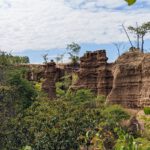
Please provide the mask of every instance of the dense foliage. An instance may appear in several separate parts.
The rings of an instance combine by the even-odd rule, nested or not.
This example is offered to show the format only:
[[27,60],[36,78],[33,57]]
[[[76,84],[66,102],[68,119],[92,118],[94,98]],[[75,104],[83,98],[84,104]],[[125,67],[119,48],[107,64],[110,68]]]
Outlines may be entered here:
[[[69,149],[78,149],[83,146],[84,147],[88,147],[92,144],[91,137],[88,140],[86,136],[87,132],[94,130],[102,123],[101,127],[106,128],[108,127],[109,130],[104,129],[104,135],[106,131],[107,132],[112,132],[113,136],[115,136],[115,133],[113,133],[113,127],[117,126],[116,122],[118,122],[123,119],[127,119],[129,116],[124,112],[122,108],[118,107],[118,106],[113,108],[111,107],[105,108],[103,103],[104,99],[103,97],[96,98],[89,90],[82,89],[74,93],[69,93],[67,98],[63,100],[59,99],[56,101],[50,101],[46,98],[38,98],[36,102],[33,103],[31,107],[27,109],[22,113],[20,114],[9,123],[8,126],[11,126],[11,132],[7,135],[12,143],[9,143],[6,139],[5,144],[10,150],[12,146],[14,149],[19,149],[25,146],[29,146],[35,149],[43,149],[47,150],[52,149],[56,149],[56,150],[60,149],[64,150]],[[114,138],[110,142],[112,147],[114,144]],[[115,122],[114,126],[112,126],[113,123],[109,120],[114,119]],[[108,144],[106,140],[103,139],[106,145]],[[112,116],[107,114],[112,113]],[[118,113],[120,116],[119,118]]]
[[26,56],[14,56],[5,52],[1,51],[0,52],[0,65],[5,65],[6,66],[7,65],[14,64],[29,63],[29,58]]
[[150,115],[150,107],[145,107],[144,110],[144,112],[146,115]]
[[1,122],[0,127],[0,149],[6,149],[5,146],[4,139],[8,140],[7,137],[7,133],[12,130],[8,130],[12,127],[7,126],[11,119],[12,119],[22,112],[32,104],[35,99],[36,95],[36,92],[33,85],[28,81],[24,78],[24,77],[26,73],[26,69],[21,67],[18,67],[17,68],[15,59],[16,60],[18,57],[21,64],[23,62],[19,59],[23,57],[11,56],[11,55],[4,52],[1,52],[0,55],[0,118]]

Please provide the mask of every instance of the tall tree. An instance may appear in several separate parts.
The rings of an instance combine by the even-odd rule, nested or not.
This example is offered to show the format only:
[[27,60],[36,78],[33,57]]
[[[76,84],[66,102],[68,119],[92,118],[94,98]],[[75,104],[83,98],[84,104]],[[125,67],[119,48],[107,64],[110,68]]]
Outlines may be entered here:
[[144,38],[149,31],[150,33],[150,22],[146,22],[148,23],[144,23],[140,26],[136,25],[136,27],[130,26],[128,28],[131,32],[132,33],[136,35],[137,39],[137,48],[140,48],[140,39],[141,41],[141,51],[144,52]]
[[73,42],[73,43],[67,45],[68,54],[70,55],[70,58],[73,64],[74,62],[74,64],[77,63],[79,60],[79,53],[81,48],[79,44],[78,46],[78,44]]

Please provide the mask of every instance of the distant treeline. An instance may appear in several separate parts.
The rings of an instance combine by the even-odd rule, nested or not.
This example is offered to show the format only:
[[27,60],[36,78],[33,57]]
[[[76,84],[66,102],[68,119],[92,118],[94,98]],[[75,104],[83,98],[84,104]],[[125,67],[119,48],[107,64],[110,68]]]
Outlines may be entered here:
[[5,65],[18,64],[29,63],[29,57],[25,56],[13,56],[12,54],[2,51],[0,51],[0,65]]

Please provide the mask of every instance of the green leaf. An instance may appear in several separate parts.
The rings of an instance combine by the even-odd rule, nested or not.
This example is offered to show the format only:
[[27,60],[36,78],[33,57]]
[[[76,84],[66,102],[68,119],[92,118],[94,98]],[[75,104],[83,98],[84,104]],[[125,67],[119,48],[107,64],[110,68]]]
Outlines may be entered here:
[[132,5],[137,1],[135,0],[125,0],[128,4],[128,5]]

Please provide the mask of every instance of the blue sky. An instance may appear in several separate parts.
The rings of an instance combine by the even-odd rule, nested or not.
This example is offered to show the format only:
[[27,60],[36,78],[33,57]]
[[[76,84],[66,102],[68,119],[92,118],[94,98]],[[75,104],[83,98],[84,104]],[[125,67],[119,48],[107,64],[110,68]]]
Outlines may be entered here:
[[[42,63],[42,55],[49,53],[49,59],[54,59],[58,55],[64,53],[67,44],[74,42],[79,43],[82,48],[80,53],[81,57],[85,51],[89,50],[93,51],[99,49],[106,49],[108,57],[110,62],[115,60],[117,57],[117,52],[115,47],[112,43],[119,43],[121,52],[126,51],[130,46],[126,37],[122,29],[121,24],[124,24],[125,26],[134,25],[138,22],[138,24],[142,24],[143,22],[150,21],[150,0],[137,0],[137,3],[134,5],[129,7],[124,0],[0,0],[0,48],[1,50],[9,52],[13,50],[13,55],[26,55],[30,57],[31,63]],[[148,52],[150,46],[150,35],[146,35],[146,40],[145,47]],[[67,56],[64,58],[64,62],[68,61]],[[132,40],[135,38],[131,36]]]

